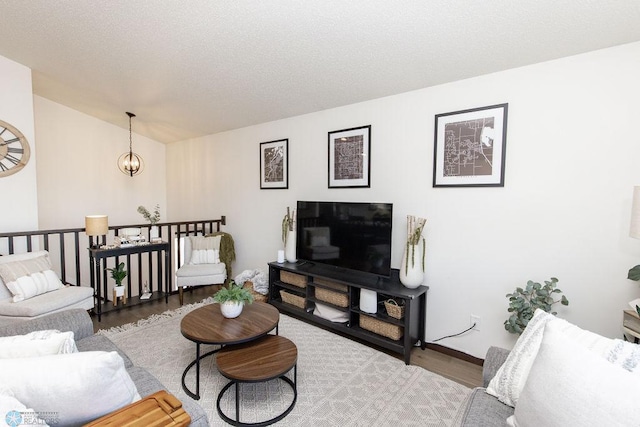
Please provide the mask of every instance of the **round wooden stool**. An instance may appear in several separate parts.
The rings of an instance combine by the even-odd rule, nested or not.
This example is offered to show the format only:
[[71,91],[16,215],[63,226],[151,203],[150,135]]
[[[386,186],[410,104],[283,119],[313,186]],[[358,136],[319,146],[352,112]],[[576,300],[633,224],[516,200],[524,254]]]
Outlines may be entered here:
[[[266,426],[274,423],[282,419],[291,412],[295,405],[297,398],[297,349],[294,343],[286,338],[276,335],[268,335],[257,340],[237,345],[226,346],[217,353],[216,363],[219,371],[222,375],[231,380],[219,393],[217,401],[217,410],[221,418],[232,425],[241,426]],[[240,402],[239,383],[264,382],[279,378],[291,386],[293,393],[293,401],[284,412],[276,417],[268,420],[256,423],[240,423]],[[235,384],[235,393],[236,415],[234,421],[221,411],[221,400],[226,391]],[[293,368],[293,381],[284,375]]]

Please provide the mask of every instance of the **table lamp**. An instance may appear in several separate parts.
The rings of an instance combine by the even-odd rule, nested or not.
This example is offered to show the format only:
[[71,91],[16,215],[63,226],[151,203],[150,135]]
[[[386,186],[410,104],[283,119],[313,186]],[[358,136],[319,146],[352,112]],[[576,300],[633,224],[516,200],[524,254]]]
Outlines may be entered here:
[[105,237],[108,232],[108,215],[89,215],[85,217],[85,233],[89,236],[90,242],[90,247],[96,247],[100,244],[93,245],[93,236],[103,236],[103,245],[105,242]]

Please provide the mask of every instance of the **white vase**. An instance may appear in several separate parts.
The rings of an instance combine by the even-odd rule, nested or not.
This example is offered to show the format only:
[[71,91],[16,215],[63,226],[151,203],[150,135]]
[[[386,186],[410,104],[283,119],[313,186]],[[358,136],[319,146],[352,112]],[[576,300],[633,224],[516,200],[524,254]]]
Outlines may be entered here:
[[287,261],[292,263],[297,261],[296,250],[296,232],[295,227],[293,231],[289,230],[287,234],[285,245],[285,257]]
[[242,312],[244,303],[242,302],[230,301],[226,301],[228,302],[220,303],[220,306],[222,315],[226,318],[235,318],[239,316]]
[[425,242],[424,238],[421,238],[418,244],[410,245],[405,244],[405,247],[400,270],[400,281],[405,287],[413,289],[421,286],[424,280],[424,246]]
[[154,225],[150,227],[150,231],[149,233],[150,237],[150,241],[154,239],[160,238],[159,237],[159,227]]
[[116,297],[122,297],[124,296],[125,288],[124,286],[115,286],[114,289]]

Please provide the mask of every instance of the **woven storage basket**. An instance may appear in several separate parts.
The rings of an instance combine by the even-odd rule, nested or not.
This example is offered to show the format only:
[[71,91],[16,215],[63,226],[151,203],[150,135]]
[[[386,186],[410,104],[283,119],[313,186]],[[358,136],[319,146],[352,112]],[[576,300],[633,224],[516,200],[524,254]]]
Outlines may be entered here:
[[306,288],[307,284],[307,277],[302,275],[280,270],[280,281],[289,284],[302,288]]
[[347,292],[348,288],[347,285],[342,284],[330,281],[325,279],[319,278],[314,278],[314,283],[316,283],[339,291],[346,292]]
[[399,305],[394,299],[390,299],[383,302],[387,313],[391,317],[398,319],[402,319],[404,316],[404,312],[405,308],[404,305]]
[[403,329],[400,325],[395,325],[385,322],[379,320],[365,315],[361,315],[359,320],[359,324],[361,328],[385,337],[389,338],[393,340],[399,340],[403,335]]
[[305,303],[305,298],[289,293],[283,290],[280,290],[280,294],[283,301],[285,303],[293,305],[302,309],[304,309]]
[[315,289],[315,295],[316,299],[332,304],[339,307],[348,307],[348,295],[317,287]]
[[256,302],[266,302],[267,300],[267,295],[263,295],[257,292],[253,289],[253,283],[250,281],[246,281],[243,286],[246,290],[247,288],[251,294]]

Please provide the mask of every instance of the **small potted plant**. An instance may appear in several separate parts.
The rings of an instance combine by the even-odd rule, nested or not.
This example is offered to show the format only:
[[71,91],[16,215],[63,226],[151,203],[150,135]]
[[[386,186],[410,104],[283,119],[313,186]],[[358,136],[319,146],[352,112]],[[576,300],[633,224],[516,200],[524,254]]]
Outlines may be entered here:
[[558,313],[552,310],[552,305],[559,302],[561,305],[568,306],[569,302],[565,295],[561,295],[557,300],[553,298],[553,294],[560,294],[563,292],[555,286],[559,280],[553,276],[549,281],[544,281],[545,285],[529,280],[525,289],[518,286],[514,292],[506,295],[509,300],[509,305],[508,312],[511,313],[509,318],[504,323],[504,327],[508,332],[516,334],[521,334],[524,330],[538,308],[554,315]]
[[248,289],[242,287],[236,284],[234,280],[230,280],[228,286],[223,286],[213,297],[214,302],[219,303],[221,308],[221,312],[225,318],[237,318],[241,313],[245,303],[251,304],[253,301],[253,297]]
[[115,292],[117,297],[121,297],[124,296],[124,287],[122,284],[122,282],[127,275],[128,274],[125,268],[124,262],[122,262],[115,268],[110,268],[106,269],[111,272],[111,277],[116,281]]

